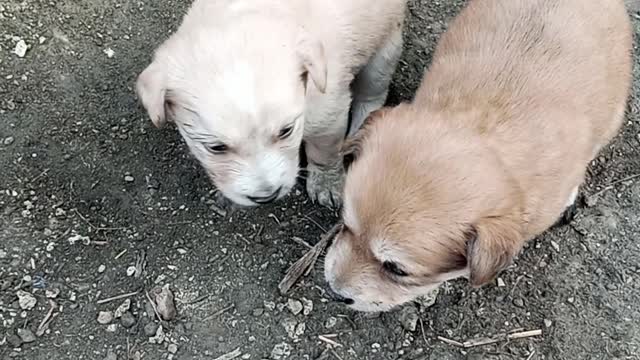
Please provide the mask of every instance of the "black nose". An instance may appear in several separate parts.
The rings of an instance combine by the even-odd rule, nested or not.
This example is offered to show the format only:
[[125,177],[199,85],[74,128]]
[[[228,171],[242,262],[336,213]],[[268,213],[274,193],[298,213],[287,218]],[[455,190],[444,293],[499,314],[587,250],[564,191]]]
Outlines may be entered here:
[[347,298],[337,293],[330,288],[329,287],[328,292],[328,293],[332,300],[338,302],[343,303],[347,305],[351,305],[354,304],[354,300],[349,298]]
[[265,204],[273,202],[278,196],[281,190],[281,187],[271,194],[267,196],[253,197],[255,196],[247,196],[248,199],[256,203],[261,204]]

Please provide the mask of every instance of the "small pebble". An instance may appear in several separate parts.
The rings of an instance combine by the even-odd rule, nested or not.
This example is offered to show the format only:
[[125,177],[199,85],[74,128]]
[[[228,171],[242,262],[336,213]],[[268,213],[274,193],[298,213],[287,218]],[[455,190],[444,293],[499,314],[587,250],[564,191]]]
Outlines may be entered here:
[[130,175],[126,175],[125,177],[124,175],[124,181],[127,182],[134,182],[134,177]]
[[174,354],[176,354],[178,350],[178,349],[177,345],[173,344],[170,344],[167,349],[169,353]]
[[313,310],[313,303],[311,300],[304,298],[302,298],[303,306],[303,315],[308,316]]
[[23,343],[29,343],[33,342],[37,339],[36,338],[32,331],[28,329],[18,329],[17,333]]
[[558,244],[554,241],[552,239],[551,244],[552,248],[553,247],[556,252],[560,252],[560,248]]
[[291,348],[289,344],[283,342],[278,344],[273,347],[271,354],[271,359],[276,360],[285,359],[290,356],[291,352]]
[[519,298],[515,298],[513,302],[515,306],[522,308],[524,307],[524,303],[523,299]]
[[154,322],[150,322],[144,326],[144,332],[146,336],[151,337],[155,335],[158,329],[158,324]]
[[497,286],[500,287],[505,287],[506,285],[503,279],[501,278],[497,278]]
[[99,312],[97,320],[98,322],[99,323],[103,325],[110,324],[113,319],[113,313],[110,311],[103,311]]
[[23,40],[22,39],[17,42],[13,51],[13,53],[17,55],[18,57],[22,58],[25,56],[28,49],[28,47],[27,43]]
[[102,273],[106,270],[106,266],[104,265],[100,265],[98,268],[98,273]]
[[568,303],[573,304],[575,300],[574,297],[569,297],[567,300]]
[[127,276],[129,277],[133,276],[136,272],[136,267],[134,266],[129,266],[126,271]]
[[21,290],[20,290],[15,294],[17,295],[20,308],[24,310],[30,310],[34,308],[37,302],[37,299],[31,294],[25,291]]
[[45,292],[46,297],[50,299],[55,299],[60,293],[60,289],[56,288],[51,288],[53,289],[47,289]]
[[550,327],[551,327],[553,323],[552,321],[548,319],[544,319],[544,323],[545,327],[549,328]]
[[177,313],[174,301],[174,296],[170,289],[168,284],[161,288],[157,287],[152,290],[152,294],[153,292],[157,311],[164,320],[169,321],[175,319]]
[[399,320],[403,328],[408,331],[412,332],[416,330],[419,318],[417,310],[414,306],[405,306],[400,312]]
[[293,299],[288,299],[287,306],[290,311],[295,315],[296,315],[300,314],[303,310],[303,305],[300,301]]
[[136,320],[134,316],[131,312],[127,311],[121,317],[121,323],[124,328],[130,328],[134,326],[136,322]]
[[22,344],[23,343],[22,339],[18,336],[14,334],[10,334],[12,335],[7,336],[7,341],[12,348],[19,348]]
[[337,318],[336,318],[332,316],[325,321],[325,328],[330,329],[334,327],[337,323]]
[[131,304],[131,300],[126,298],[120,306],[119,305],[114,314],[115,319],[116,318],[119,318],[126,312],[130,309]]
[[117,360],[117,356],[115,352],[114,351],[110,349],[109,351],[108,349],[107,355],[104,360]]
[[6,138],[5,138],[3,142],[5,146],[9,146],[9,145],[13,144],[14,140],[14,137],[8,137]]

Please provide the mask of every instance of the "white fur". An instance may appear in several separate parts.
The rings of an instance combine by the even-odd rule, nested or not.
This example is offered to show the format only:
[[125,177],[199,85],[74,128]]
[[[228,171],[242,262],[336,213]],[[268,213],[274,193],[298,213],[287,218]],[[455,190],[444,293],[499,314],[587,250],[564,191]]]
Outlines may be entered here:
[[[345,136],[351,99],[350,85],[355,76],[354,69],[367,69],[361,77],[366,84],[360,87],[368,96],[362,96],[357,90],[358,122],[371,111],[382,105],[401,47],[399,37],[407,0],[317,0],[299,1],[277,0],[195,0],[178,30],[157,49],[153,63],[139,76],[137,90],[142,102],[157,127],[168,121],[174,121],[192,151],[225,196],[242,205],[256,205],[248,197],[264,195],[282,186],[280,197],[289,192],[297,177],[299,146],[304,139],[312,150],[307,151],[310,167],[309,194],[324,204],[339,204],[343,174],[335,168],[339,161],[339,146]],[[285,140],[275,140],[279,132],[299,114],[303,114],[292,136]],[[224,155],[213,155],[206,150],[206,144],[225,143],[233,150]],[[165,100],[173,104],[172,113],[165,113]],[[307,88],[303,83],[301,74],[306,70],[308,74]]]

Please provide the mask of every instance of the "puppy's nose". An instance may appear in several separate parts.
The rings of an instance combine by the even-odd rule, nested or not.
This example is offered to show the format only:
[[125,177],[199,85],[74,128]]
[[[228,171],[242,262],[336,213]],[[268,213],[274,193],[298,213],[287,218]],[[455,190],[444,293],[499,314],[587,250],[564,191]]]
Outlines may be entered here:
[[256,203],[261,204],[266,204],[274,201],[278,196],[281,190],[281,186],[271,194],[266,196],[247,196],[248,199]]
[[330,288],[329,288],[327,292],[332,300],[338,302],[343,303],[347,305],[351,305],[354,304],[354,300],[343,296],[337,293]]

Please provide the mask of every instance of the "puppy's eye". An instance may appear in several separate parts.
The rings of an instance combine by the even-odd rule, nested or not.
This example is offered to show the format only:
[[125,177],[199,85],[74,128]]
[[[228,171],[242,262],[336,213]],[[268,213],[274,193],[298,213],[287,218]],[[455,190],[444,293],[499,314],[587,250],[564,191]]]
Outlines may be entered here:
[[292,135],[294,129],[294,125],[288,125],[280,130],[279,135],[278,135],[280,139],[285,139]]
[[206,146],[207,149],[210,153],[218,155],[226,153],[228,150],[228,146],[224,144],[217,143],[215,144],[211,144]]
[[384,270],[396,276],[401,277],[405,277],[409,275],[408,273],[401,269],[397,263],[390,261],[385,261],[384,260],[383,265]]

